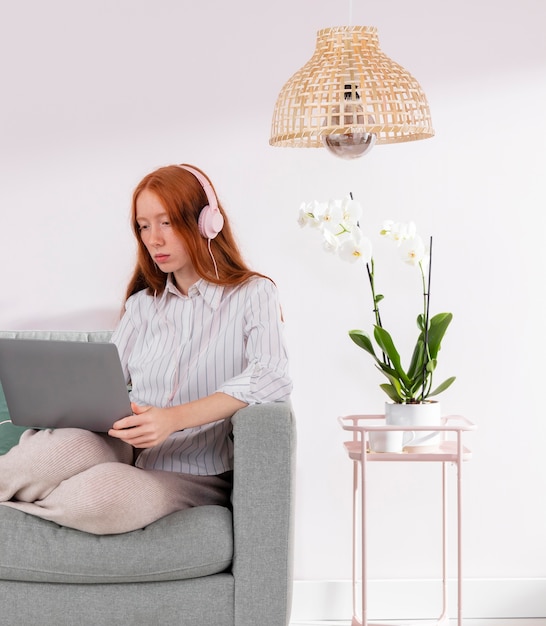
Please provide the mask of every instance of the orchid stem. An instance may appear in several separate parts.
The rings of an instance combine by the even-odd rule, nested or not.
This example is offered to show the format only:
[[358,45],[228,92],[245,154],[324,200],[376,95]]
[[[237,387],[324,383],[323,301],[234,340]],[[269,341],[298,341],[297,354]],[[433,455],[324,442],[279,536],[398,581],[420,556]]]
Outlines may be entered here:
[[[433,239],[431,235],[429,242],[429,262],[427,282],[426,286],[423,284],[424,290],[424,307],[425,319],[424,334],[425,356],[423,364],[423,380],[421,400],[424,400],[426,393],[427,367],[430,357],[428,345],[429,327],[430,303],[431,274],[432,266],[432,249]],[[424,275],[423,276],[423,282],[425,282]]]
[[[375,291],[374,269],[374,262],[372,257],[370,262],[366,264],[366,268],[372,294],[373,307],[373,312],[375,317],[376,325],[383,328],[377,299]],[[382,350],[382,356],[383,362],[387,365],[391,365],[390,360]],[[354,200],[352,192],[349,192],[350,199]],[[356,226],[359,226],[358,222]]]

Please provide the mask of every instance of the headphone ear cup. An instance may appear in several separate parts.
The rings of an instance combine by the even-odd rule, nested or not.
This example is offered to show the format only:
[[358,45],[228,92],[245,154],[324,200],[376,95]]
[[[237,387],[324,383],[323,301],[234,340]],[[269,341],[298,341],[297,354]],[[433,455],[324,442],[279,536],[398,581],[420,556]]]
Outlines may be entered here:
[[218,209],[214,210],[208,204],[200,212],[198,220],[198,226],[201,236],[207,239],[214,239],[222,229],[224,224],[224,218]]
[[216,195],[210,183],[205,176],[193,167],[181,164],[179,167],[188,171],[194,175],[197,179],[205,192],[208,202],[201,211],[198,218],[198,229],[202,237],[210,240],[216,237],[222,229],[224,225],[224,218],[219,209]]

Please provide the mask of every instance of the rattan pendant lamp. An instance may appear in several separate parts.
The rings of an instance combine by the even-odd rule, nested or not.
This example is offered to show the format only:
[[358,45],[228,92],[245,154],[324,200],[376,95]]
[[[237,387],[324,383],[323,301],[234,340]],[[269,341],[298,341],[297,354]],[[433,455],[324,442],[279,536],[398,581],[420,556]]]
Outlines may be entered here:
[[415,78],[381,51],[376,28],[364,26],[341,26],[318,30],[315,53],[310,60],[287,81],[277,98],[272,123],[270,145],[285,147],[325,147],[337,156],[347,159],[357,158],[368,152],[376,144],[398,143],[428,138],[434,135],[426,96]]

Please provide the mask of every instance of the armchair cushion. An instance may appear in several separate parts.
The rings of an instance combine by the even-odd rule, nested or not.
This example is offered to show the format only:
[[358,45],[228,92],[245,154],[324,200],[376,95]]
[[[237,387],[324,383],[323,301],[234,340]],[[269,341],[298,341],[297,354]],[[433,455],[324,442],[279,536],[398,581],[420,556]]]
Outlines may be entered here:
[[7,507],[0,507],[0,535],[2,539],[2,558],[0,564],[0,579],[18,581],[57,583],[115,583],[169,581],[201,577],[222,572],[231,566],[233,554],[233,533],[231,512],[226,508],[218,506],[201,506],[180,511],[163,518],[143,529],[124,534],[103,536],[91,535],[46,521]]

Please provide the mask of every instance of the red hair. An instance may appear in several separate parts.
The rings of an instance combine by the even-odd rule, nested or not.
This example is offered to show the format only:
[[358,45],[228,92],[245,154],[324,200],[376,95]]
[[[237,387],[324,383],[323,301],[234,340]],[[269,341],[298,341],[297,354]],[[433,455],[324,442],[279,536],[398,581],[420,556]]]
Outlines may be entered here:
[[[208,204],[206,193],[197,178],[190,172],[175,165],[160,168],[144,177],[133,192],[131,216],[133,230],[138,243],[137,263],[127,289],[126,298],[143,289],[148,289],[152,292],[163,293],[168,276],[156,266],[142,241],[136,218],[136,202],[140,193],[146,189],[156,194],[164,207],[174,230],[181,238],[196,272],[200,277],[212,283],[223,285],[236,285],[242,283],[252,276],[264,276],[249,269],[242,257],[225,213],[218,201],[218,207],[224,218],[224,225],[220,233],[210,241],[211,250],[216,262],[218,277],[208,248],[209,242],[200,233],[198,227],[198,218],[203,207]],[[192,165],[190,167],[197,170],[210,181],[202,171]]]

